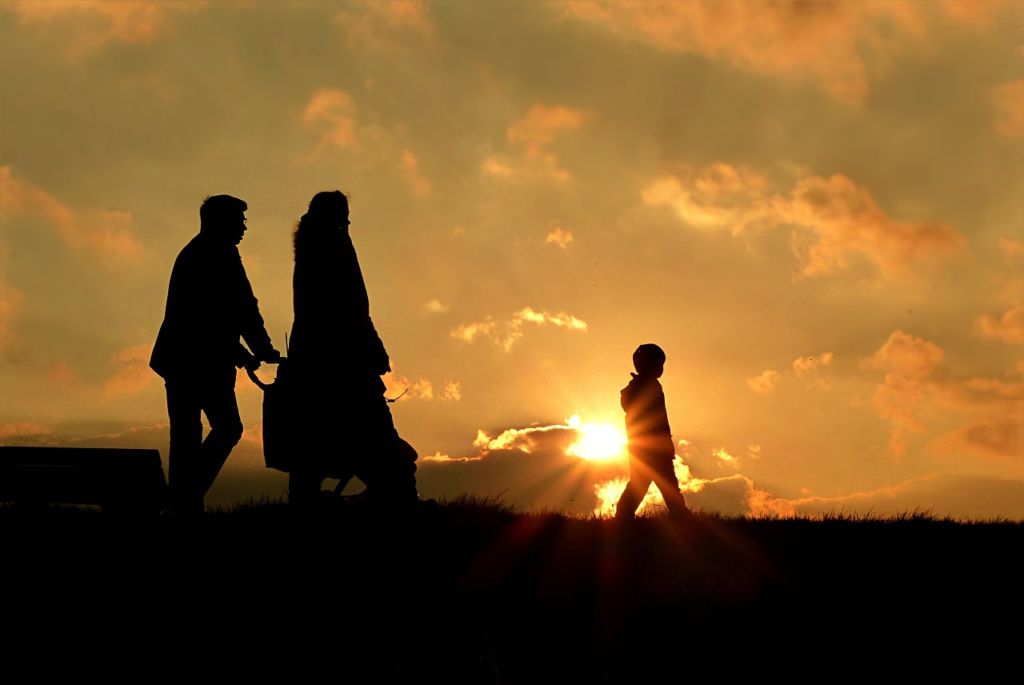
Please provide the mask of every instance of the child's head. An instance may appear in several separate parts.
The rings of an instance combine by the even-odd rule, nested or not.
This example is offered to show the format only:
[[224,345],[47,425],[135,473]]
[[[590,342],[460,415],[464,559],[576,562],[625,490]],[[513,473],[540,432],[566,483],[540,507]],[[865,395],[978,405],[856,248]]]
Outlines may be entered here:
[[644,376],[651,376],[658,378],[663,374],[666,357],[665,353],[658,345],[651,343],[639,345],[633,355],[633,360],[634,366],[638,374]]

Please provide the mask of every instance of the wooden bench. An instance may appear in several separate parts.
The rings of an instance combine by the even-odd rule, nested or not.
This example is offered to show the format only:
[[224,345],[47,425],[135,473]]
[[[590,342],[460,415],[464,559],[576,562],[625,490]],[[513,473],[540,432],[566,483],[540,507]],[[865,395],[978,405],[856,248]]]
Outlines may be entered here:
[[7,447],[0,447],[0,501],[32,504],[55,503],[99,505],[104,511],[157,514],[164,506],[166,486],[159,450],[150,449],[68,448],[46,447]]

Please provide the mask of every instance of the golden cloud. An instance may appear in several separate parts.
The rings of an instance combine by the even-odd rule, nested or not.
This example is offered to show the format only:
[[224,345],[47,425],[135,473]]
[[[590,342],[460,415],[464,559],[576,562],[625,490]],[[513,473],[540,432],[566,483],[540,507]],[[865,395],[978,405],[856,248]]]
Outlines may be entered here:
[[879,416],[891,422],[890,437],[888,445],[891,453],[896,456],[904,455],[908,448],[909,435],[913,433],[925,433],[925,427],[916,415],[927,387],[918,380],[888,373],[884,384],[877,386],[874,401]]
[[746,382],[751,389],[758,394],[767,395],[773,393],[782,378],[781,374],[774,370],[769,369],[764,371],[758,376],[748,378]]
[[432,189],[432,184],[429,179],[424,176],[420,170],[418,160],[414,153],[410,150],[404,150],[401,155],[400,162],[400,169],[409,187],[410,191],[414,196],[421,197],[429,195]]
[[346,8],[334,15],[333,22],[344,30],[350,41],[375,50],[393,49],[406,44],[410,38],[427,39],[434,34],[434,27],[425,0],[388,0],[384,2],[377,0],[358,0],[346,4]]
[[492,437],[482,430],[478,430],[477,435],[473,442],[473,446],[481,450],[481,457],[494,450],[515,450],[527,453],[533,452],[537,443],[537,437],[555,431],[562,433],[567,431],[574,432],[573,428],[566,424],[555,424],[551,425],[531,426],[523,428],[514,428],[506,429],[496,436]]
[[132,229],[133,218],[130,212],[97,210],[75,212],[46,191],[30,182],[15,176],[10,166],[0,166],[0,209],[5,219],[20,216],[40,219],[52,226],[65,244],[75,250],[88,250],[97,254],[104,263],[114,266],[139,264],[143,250]]
[[999,318],[989,315],[985,315],[976,322],[976,330],[982,337],[998,339],[1010,344],[1024,344],[1024,306],[1015,306],[1003,313]]
[[1000,248],[1008,259],[1014,260],[1024,258],[1024,240],[1011,238],[1001,238],[999,242]]
[[445,381],[441,396],[441,400],[456,401],[461,400],[462,396],[460,383],[456,381]]
[[518,150],[518,156],[489,155],[484,159],[481,168],[486,175],[505,180],[518,180],[526,178],[540,178],[564,182],[571,179],[571,174],[561,166],[560,160],[549,148],[561,134],[579,130],[592,115],[588,112],[560,105],[548,105],[535,102],[522,118],[511,123],[506,130],[506,136],[510,146]]
[[837,174],[827,178],[815,176],[800,179],[789,194],[770,193],[765,177],[751,170],[718,163],[702,171],[656,179],[640,193],[644,205],[670,207],[684,224],[697,228],[720,230],[728,229],[735,235],[754,229],[790,227],[793,251],[801,262],[799,276],[813,277],[846,269],[853,256],[861,256],[873,263],[882,274],[891,277],[901,277],[919,260],[938,257],[962,248],[964,241],[961,235],[945,224],[893,220],[878,206],[868,191],[843,175]]
[[563,249],[566,249],[573,242],[574,238],[572,232],[561,227],[554,227],[547,235],[545,241],[546,244],[554,244]]
[[479,461],[483,458],[479,456],[469,457],[453,457],[447,454],[443,454],[439,451],[431,455],[423,456],[419,458],[419,462],[451,463],[449,462],[474,462]]
[[720,463],[731,466],[738,466],[738,459],[727,451],[723,446],[712,451],[713,456],[718,459]]
[[498,321],[492,317],[488,317],[482,321],[461,325],[451,332],[452,337],[471,344],[477,337],[489,337],[507,353],[524,336],[524,324],[550,325],[576,331],[587,331],[587,324],[583,320],[564,312],[552,313],[537,311],[530,307],[526,307],[514,313],[510,319]]
[[71,29],[71,37],[64,42],[67,56],[72,59],[80,58],[110,43],[118,43],[136,45],[150,43],[173,35],[174,15],[196,12],[207,6],[206,0],[134,0],[130,2],[119,2],[107,0],[16,0],[9,8],[15,12],[20,25],[48,28],[56,26]]
[[910,433],[925,433],[925,427],[918,417],[918,413],[930,385],[925,379],[933,372],[944,356],[942,349],[934,343],[898,330],[893,332],[880,349],[863,364],[867,367],[886,371],[884,382],[875,388],[874,402],[879,416],[891,423],[889,446],[890,452],[898,457],[907,451]]
[[870,367],[908,378],[922,378],[929,375],[943,359],[944,351],[934,343],[907,333],[901,330],[896,330],[865,364]]
[[959,377],[939,365],[945,357],[942,349],[934,343],[896,330],[881,348],[869,359],[864,362],[864,366],[885,371],[884,380],[876,387],[874,402],[878,415],[891,423],[889,449],[897,457],[907,452],[911,435],[937,431],[942,432],[929,446],[940,451],[965,450],[980,455],[1019,458],[1019,437],[1024,419],[1024,369],[1019,366],[1004,377]]
[[824,352],[817,357],[812,356],[796,358],[791,365],[796,376],[801,377],[818,372],[822,368],[830,366],[834,355],[830,352]]
[[396,384],[403,385],[405,389],[398,393],[400,394],[405,393],[405,397],[412,399],[424,399],[429,400],[434,399],[433,385],[432,382],[425,378],[420,378],[414,381],[404,378],[396,379]]
[[[791,365],[791,375],[796,378],[811,378],[813,382],[810,387],[827,387],[827,383],[820,377],[821,371],[832,364],[833,356],[832,352],[824,352],[816,357],[812,356],[800,357],[794,360]],[[784,373],[771,369],[767,369],[757,376],[747,379],[747,385],[756,393],[766,395],[773,393],[785,379]]]
[[439,314],[444,313],[450,310],[449,306],[444,304],[435,297],[422,305],[421,306],[421,311],[426,314]]
[[588,115],[582,111],[559,105],[552,106],[536,103],[530,107],[526,115],[509,126],[506,133],[509,142],[522,144],[525,148],[528,158],[541,154],[542,150],[551,144],[560,133],[580,129]]
[[591,24],[627,40],[643,42],[665,52],[694,54],[731,64],[736,68],[793,82],[812,81],[837,100],[853,104],[862,102],[869,92],[872,80],[882,77],[892,58],[916,45],[926,44],[932,25],[957,22],[979,24],[988,20],[995,9],[983,12],[962,3],[850,2],[744,2],[737,0],[695,0],[684,2],[650,0],[643,2],[573,2],[552,6],[563,17]]
[[435,391],[434,384],[429,379],[422,377],[413,380],[403,375],[398,374],[393,371],[381,377],[386,386],[386,393],[390,396],[397,397],[401,395],[403,399],[414,399],[448,401],[457,401],[461,399],[461,385],[458,381],[445,380],[440,391]]
[[481,171],[488,176],[497,179],[507,181],[520,181],[538,179],[564,183],[572,180],[572,174],[561,166],[561,162],[554,153],[544,152],[535,156],[522,158],[517,158],[501,155],[492,155],[485,158],[481,165]]
[[303,111],[302,120],[306,126],[320,133],[320,148],[351,148],[356,144],[355,121],[355,113],[356,107],[350,95],[343,90],[330,88],[324,88],[315,91]]
[[812,177],[799,181],[788,202],[777,204],[779,218],[784,222],[807,228],[814,236],[810,244],[803,244],[798,234],[794,234],[794,250],[803,257],[803,276],[814,276],[845,268],[850,256],[858,253],[868,258],[885,274],[892,276],[902,275],[917,259],[938,256],[960,249],[964,243],[962,236],[944,224],[893,220],[880,209],[868,192],[845,176],[838,174],[828,178]]
[[650,206],[664,205],[673,209],[681,221],[696,228],[716,229],[729,228],[735,236],[750,225],[770,216],[772,211],[766,177],[746,167],[737,167],[722,163],[716,163],[698,172],[689,169],[681,176],[668,176],[657,179],[641,192],[643,204]]

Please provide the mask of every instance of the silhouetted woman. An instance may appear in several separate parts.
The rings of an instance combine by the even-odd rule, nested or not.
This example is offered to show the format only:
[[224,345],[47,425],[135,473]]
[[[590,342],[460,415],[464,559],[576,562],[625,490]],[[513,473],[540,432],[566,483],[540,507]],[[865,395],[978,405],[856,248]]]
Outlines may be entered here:
[[300,505],[310,503],[318,496],[323,478],[355,475],[366,484],[370,494],[404,500],[416,500],[414,459],[398,455],[398,435],[384,396],[385,386],[380,376],[390,370],[389,357],[371,320],[367,292],[349,231],[349,209],[347,197],[339,191],[316,193],[295,230],[294,321],[288,354],[289,373],[299,389],[297,405],[301,415],[289,483],[290,501]]

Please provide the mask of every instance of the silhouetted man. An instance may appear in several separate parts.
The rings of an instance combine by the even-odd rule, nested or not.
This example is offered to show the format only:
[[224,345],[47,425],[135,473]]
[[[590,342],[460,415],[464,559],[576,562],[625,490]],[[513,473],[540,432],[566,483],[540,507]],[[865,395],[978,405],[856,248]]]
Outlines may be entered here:
[[[246,230],[245,202],[228,194],[208,197],[200,207],[200,232],[182,250],[175,261],[170,280],[165,314],[149,364],[165,380],[170,426],[169,476],[172,508],[180,513],[195,513],[203,511],[203,499],[234,446],[239,442],[243,430],[234,393],[236,367],[259,368],[260,361],[277,362],[281,357],[271,344],[237,248]],[[202,435],[201,413],[205,413],[211,429],[204,441]],[[239,339],[244,337],[248,350]]]

